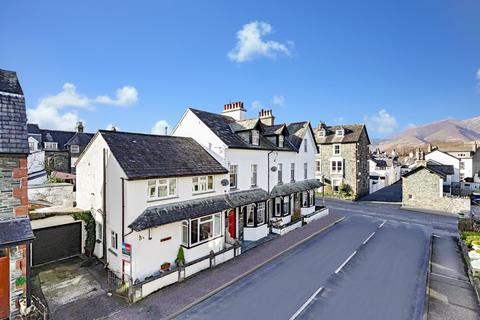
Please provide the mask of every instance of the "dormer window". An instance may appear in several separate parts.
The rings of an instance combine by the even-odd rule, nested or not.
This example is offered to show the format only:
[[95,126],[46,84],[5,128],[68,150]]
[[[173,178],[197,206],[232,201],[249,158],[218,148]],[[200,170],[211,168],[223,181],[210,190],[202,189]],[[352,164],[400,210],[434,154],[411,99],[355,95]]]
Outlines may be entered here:
[[70,148],[71,153],[79,153],[80,151],[79,145],[71,145]]
[[257,145],[258,147],[259,143],[259,138],[260,140],[259,131],[257,130],[251,130],[251,144],[253,145]]
[[339,137],[343,137],[344,135],[344,129],[339,129],[337,130],[336,131],[336,136]]
[[279,147],[283,148],[284,146],[284,135],[279,135],[278,138],[278,147]]
[[318,136],[321,137],[325,137],[326,135],[326,131],[325,130],[322,130],[318,131]]
[[45,142],[44,144],[44,148],[47,150],[57,150],[58,148],[58,143],[56,142]]

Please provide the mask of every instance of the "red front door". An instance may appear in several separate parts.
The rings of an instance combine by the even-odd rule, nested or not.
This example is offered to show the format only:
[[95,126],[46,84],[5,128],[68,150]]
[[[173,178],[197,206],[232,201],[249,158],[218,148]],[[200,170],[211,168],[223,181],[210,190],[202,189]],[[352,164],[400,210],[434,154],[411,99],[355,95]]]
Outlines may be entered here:
[[8,256],[2,256],[0,259],[0,319],[7,318],[9,315],[9,289],[10,291],[9,284],[9,260]]
[[230,235],[232,238],[236,238],[236,219],[235,210],[231,209],[229,213],[229,231]]

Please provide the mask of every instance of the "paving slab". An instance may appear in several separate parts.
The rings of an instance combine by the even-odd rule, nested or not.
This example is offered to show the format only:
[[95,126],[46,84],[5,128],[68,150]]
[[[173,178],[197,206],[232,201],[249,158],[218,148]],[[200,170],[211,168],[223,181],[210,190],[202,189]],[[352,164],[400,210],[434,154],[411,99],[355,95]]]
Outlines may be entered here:
[[432,244],[432,253],[430,283],[429,292],[428,315],[428,319],[448,320],[455,319],[459,320],[476,319],[480,319],[480,308],[475,291],[469,280],[460,247],[459,247],[457,238],[452,236],[434,236]]

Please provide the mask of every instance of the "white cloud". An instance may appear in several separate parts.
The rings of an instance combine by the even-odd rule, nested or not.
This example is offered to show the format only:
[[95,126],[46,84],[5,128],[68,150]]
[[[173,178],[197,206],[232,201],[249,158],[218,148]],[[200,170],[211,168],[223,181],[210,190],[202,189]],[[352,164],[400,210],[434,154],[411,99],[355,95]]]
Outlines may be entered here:
[[398,126],[397,120],[384,109],[382,109],[375,114],[370,116],[366,116],[364,118],[369,130],[377,133],[383,135],[389,134],[395,131]]
[[[167,121],[163,120],[158,120],[152,128],[151,131],[152,134],[161,135],[169,134],[171,130],[171,128]],[[166,130],[164,129],[167,129],[167,132],[165,132]]]
[[272,27],[269,23],[256,21],[254,21],[244,25],[242,29],[237,32],[237,43],[235,48],[231,50],[228,54],[229,59],[236,62],[243,62],[253,60],[254,58],[263,56],[270,58],[275,58],[278,53],[289,55],[291,54],[291,49],[294,45],[292,41],[287,41],[286,44],[271,40],[265,41],[262,37],[272,33]]
[[260,101],[258,100],[254,100],[252,103],[252,109],[257,110],[259,110],[263,108],[263,107]]
[[125,86],[116,90],[116,99],[113,99],[108,96],[99,96],[94,100],[99,103],[118,106],[128,106],[132,105],[136,103],[138,99],[138,92],[136,88],[131,86]]
[[[94,110],[94,103],[121,106],[134,104],[138,99],[138,91],[133,87],[129,86],[125,86],[117,90],[116,95],[116,99],[112,99],[107,96],[100,96],[92,99],[85,95],[78,93],[74,84],[66,82],[63,86],[61,91],[54,95],[48,95],[40,100],[36,108],[31,108],[27,109],[27,116],[29,122],[38,124],[42,128],[65,130],[74,130],[77,121],[84,121],[77,115],[77,109],[80,108],[86,109],[91,111]],[[67,107],[73,108],[69,111],[61,114],[60,110]]]
[[274,95],[272,99],[272,104],[280,106],[285,106],[285,97],[281,95]]

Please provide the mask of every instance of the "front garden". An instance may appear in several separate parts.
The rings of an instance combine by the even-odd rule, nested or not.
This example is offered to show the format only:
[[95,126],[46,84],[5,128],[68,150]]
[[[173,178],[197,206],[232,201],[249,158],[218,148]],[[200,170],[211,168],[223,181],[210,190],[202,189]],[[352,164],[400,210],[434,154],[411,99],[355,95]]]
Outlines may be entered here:
[[460,237],[460,245],[462,249],[464,258],[468,267],[470,276],[478,296],[480,292],[480,222],[476,222],[473,218],[469,217],[470,218],[463,218],[459,220],[458,226]]

